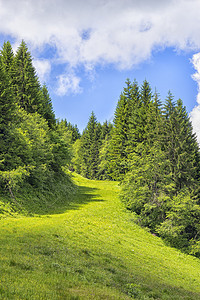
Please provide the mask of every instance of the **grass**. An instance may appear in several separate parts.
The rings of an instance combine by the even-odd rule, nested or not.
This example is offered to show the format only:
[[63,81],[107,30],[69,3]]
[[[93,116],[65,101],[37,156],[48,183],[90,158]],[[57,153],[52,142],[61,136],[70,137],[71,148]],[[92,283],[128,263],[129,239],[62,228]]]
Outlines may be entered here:
[[71,200],[61,198],[53,199],[49,207],[37,204],[39,197],[35,200],[32,210],[29,202],[25,209],[31,216],[16,215],[9,213],[11,209],[7,207],[4,217],[0,221],[0,299],[111,299],[141,299],[146,300],[151,299],[178,300],[182,299],[195,300],[200,299],[200,260],[194,257],[186,255],[175,249],[166,246],[162,240],[139,227],[132,221],[133,215],[124,209],[118,197],[120,189],[116,182],[102,181],[91,181],[75,174],[74,181],[79,187]]

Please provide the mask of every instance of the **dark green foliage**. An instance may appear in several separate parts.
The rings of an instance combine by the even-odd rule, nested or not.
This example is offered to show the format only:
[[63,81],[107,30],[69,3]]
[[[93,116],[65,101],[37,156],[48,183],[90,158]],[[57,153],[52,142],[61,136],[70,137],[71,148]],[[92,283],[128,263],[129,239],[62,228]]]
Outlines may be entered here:
[[0,57],[0,186],[4,192],[7,187],[13,200],[15,199],[13,193],[25,182],[35,188],[42,190],[54,182],[55,176],[57,180],[68,175],[64,175],[64,169],[69,162],[71,157],[68,142],[56,126],[56,122],[51,100],[46,86],[41,87],[32,63],[32,58],[23,40],[14,57],[10,42],[4,43]]
[[31,55],[24,41],[22,41],[21,45],[20,45],[14,58],[14,73],[13,84],[17,103],[28,112],[31,113],[37,112],[41,114],[43,111],[42,94],[39,81],[36,75],[36,72],[33,66],[32,61]]
[[135,109],[130,119],[129,144],[129,153],[128,158],[129,172],[124,168],[125,174],[122,183],[122,193],[121,198],[127,208],[133,211],[138,215],[137,220],[141,225],[149,227],[152,232],[158,233],[173,245],[193,254],[199,255],[198,243],[200,236],[199,222],[200,218],[199,195],[199,148],[192,126],[185,108],[181,100],[174,102],[172,94],[169,93],[162,111],[159,99],[158,94],[152,95],[149,85],[145,80],[140,91],[139,104]]
[[188,190],[184,188],[178,195],[173,197],[169,203],[169,208],[166,212],[166,216],[163,222],[156,227],[156,232],[173,246],[178,248],[190,254],[200,257],[200,250],[199,246],[200,234],[200,228],[199,224],[200,218],[200,207],[198,203],[197,199],[193,198]]
[[108,150],[110,138],[112,134],[112,124],[106,121],[102,125],[97,121],[96,117],[92,111],[92,113],[89,120],[87,126],[83,132],[80,138],[76,137],[76,141],[73,145],[73,150],[72,169],[78,173],[90,179],[109,179],[111,178],[108,173]]
[[1,52],[0,50],[1,58],[1,62],[3,70],[6,72],[7,76],[9,76],[10,80],[12,78],[13,66],[14,55],[13,52],[12,47],[9,41],[6,41],[3,46]]
[[142,149],[138,149],[138,153],[133,154],[132,159],[132,164],[130,172],[125,177],[123,184],[122,193],[121,197],[127,208],[137,213],[139,217],[140,224],[147,226],[153,230],[154,230],[157,225],[165,219],[165,213],[169,205],[170,196],[174,188],[173,184],[171,182],[170,178],[169,163],[166,158],[165,153],[160,148],[158,144],[151,148],[148,154]]
[[8,76],[6,74],[5,70],[2,65],[1,63],[0,65],[0,166],[1,170],[7,170],[12,164],[13,159],[12,158],[12,154],[10,154],[10,146],[11,148],[13,144],[12,141],[12,122],[16,120],[16,114],[17,108],[13,100],[13,95],[12,88],[10,84]]
[[112,135],[113,126],[110,122],[109,124],[107,121],[103,123],[102,128],[101,138],[102,142],[99,153],[99,179],[105,180],[106,179],[112,179],[112,178],[109,173],[109,166],[110,160],[109,162],[110,148],[110,142]]
[[77,139],[75,143],[73,145],[73,150],[72,165],[72,169],[76,171],[78,174],[82,174],[83,175],[82,171],[83,167],[83,156],[84,152],[82,146],[82,138],[78,139]]
[[151,89],[148,82],[145,80],[140,90],[138,90],[138,86],[134,87],[136,88],[136,99],[135,104],[132,110],[132,113],[130,119],[130,125],[129,144],[132,143],[131,148],[128,152],[132,152],[133,148],[137,147],[138,143],[145,143],[149,142],[148,137],[150,133],[149,130],[152,132],[153,128],[150,123],[154,123],[154,119],[152,115],[151,114],[153,103],[152,98],[152,94]]
[[55,130],[50,132],[50,136],[52,151],[52,155],[53,155],[52,159],[50,163],[53,170],[58,173],[61,172],[62,174],[62,168],[63,166],[67,166],[67,164],[69,164],[71,158],[70,153],[69,147],[68,143],[62,135],[60,135],[59,131]]
[[193,133],[192,126],[185,108],[180,98],[175,105],[172,100],[173,100],[172,95],[169,93],[164,109],[165,126],[164,135],[164,141],[163,146],[167,156],[170,162],[171,175],[177,191],[181,190],[186,185],[191,191],[197,183],[199,159],[199,151],[197,142],[196,137]]
[[81,135],[78,128],[76,124],[74,125],[72,125],[69,121],[67,124],[67,127],[71,135],[71,142],[73,143],[78,139],[82,136]]
[[60,120],[62,121],[57,120],[57,129],[60,133],[64,135],[67,141],[71,144],[72,144],[78,139],[82,136],[81,135],[77,126],[72,124],[65,119],[66,120]]
[[12,88],[9,82],[9,79],[1,63],[0,64],[0,132],[4,133],[3,132],[6,128],[11,122],[13,118],[14,112],[16,111],[16,107],[13,100],[14,97],[13,96]]
[[111,131],[113,127],[112,123],[111,123],[106,120],[103,124],[101,130],[101,140],[105,140],[108,136],[109,138],[111,134]]
[[115,113],[114,122],[113,120],[114,125],[110,142],[108,157],[109,161],[108,166],[108,172],[113,179],[117,180],[123,178],[126,173],[129,169],[128,155],[130,151],[130,119],[132,118],[134,110],[138,105],[139,98],[138,89],[137,83],[135,81],[132,85],[129,79],[126,82],[126,86],[123,91],[118,102]]
[[55,127],[56,123],[55,115],[53,111],[53,108],[51,99],[46,86],[45,84],[42,88],[42,94],[41,101],[43,105],[42,104],[42,108],[40,112],[40,113],[43,117],[48,123],[49,126],[52,130]]
[[90,179],[93,179],[98,178],[99,153],[100,149],[101,141],[101,126],[97,121],[96,117],[92,111],[88,124],[82,135],[81,142],[82,147],[81,151],[82,155],[82,160],[81,173],[86,177]]

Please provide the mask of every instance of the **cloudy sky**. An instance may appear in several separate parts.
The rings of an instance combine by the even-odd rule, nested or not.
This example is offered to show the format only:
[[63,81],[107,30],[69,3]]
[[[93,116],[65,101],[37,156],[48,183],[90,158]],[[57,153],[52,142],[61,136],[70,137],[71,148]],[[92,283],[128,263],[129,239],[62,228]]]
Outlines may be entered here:
[[0,40],[1,46],[5,40],[10,40],[15,50],[23,38],[27,44],[33,56],[35,66],[41,81],[47,83],[57,118],[66,118],[71,122],[78,125],[81,130],[86,126],[90,113],[94,111],[99,121],[112,118],[116,104],[125,82],[126,78],[135,79],[141,84],[145,78],[150,82],[153,90],[156,88],[164,100],[170,88],[176,99],[181,98],[191,114],[193,125],[200,139],[200,13],[200,0],[195,0],[66,0],[0,0]]

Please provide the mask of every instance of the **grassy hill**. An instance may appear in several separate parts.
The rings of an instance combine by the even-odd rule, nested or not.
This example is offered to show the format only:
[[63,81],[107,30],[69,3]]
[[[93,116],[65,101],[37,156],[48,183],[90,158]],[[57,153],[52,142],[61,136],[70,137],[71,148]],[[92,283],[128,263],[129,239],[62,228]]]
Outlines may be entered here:
[[175,249],[166,246],[161,239],[134,224],[132,214],[125,210],[118,197],[120,189],[116,182],[102,181],[90,181],[75,174],[74,181],[79,187],[71,199],[53,199],[50,205],[43,206],[37,197],[25,205],[25,211],[34,214],[26,216],[14,214],[8,206],[0,205],[2,216],[0,223],[0,299],[110,299],[169,299],[178,300],[183,299],[194,300],[200,299],[200,260],[186,255]]

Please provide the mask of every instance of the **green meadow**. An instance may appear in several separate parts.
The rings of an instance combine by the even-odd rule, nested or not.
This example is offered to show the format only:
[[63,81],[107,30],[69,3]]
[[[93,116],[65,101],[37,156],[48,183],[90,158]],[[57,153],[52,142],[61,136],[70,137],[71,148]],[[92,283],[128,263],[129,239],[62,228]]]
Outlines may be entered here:
[[1,216],[0,223],[0,299],[103,299],[169,299],[178,300],[182,299],[195,300],[200,299],[200,259],[184,254],[177,250],[166,245],[160,238],[137,226],[133,221],[135,215],[126,211],[119,198],[120,187],[117,182],[88,180],[78,175],[73,175],[73,179],[77,187],[70,200],[58,196],[49,203],[41,204],[36,196],[31,200],[31,194],[27,192],[26,197],[29,197],[28,206],[20,197],[16,197],[24,208],[23,212],[17,214],[13,212],[9,205],[1,202],[0,209]]

